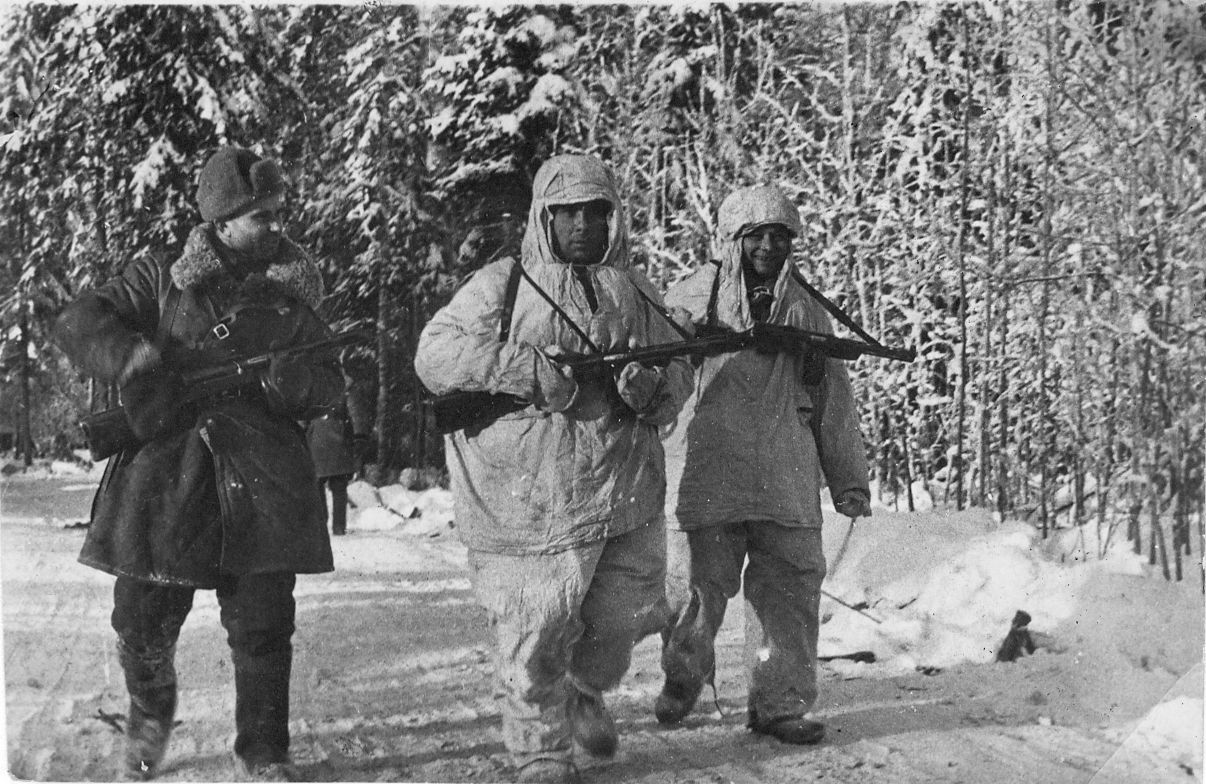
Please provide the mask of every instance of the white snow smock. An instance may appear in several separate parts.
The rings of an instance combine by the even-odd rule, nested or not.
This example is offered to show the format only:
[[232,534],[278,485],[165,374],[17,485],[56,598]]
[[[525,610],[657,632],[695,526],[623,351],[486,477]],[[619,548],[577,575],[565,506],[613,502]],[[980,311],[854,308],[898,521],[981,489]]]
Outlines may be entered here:
[[[577,354],[591,351],[578,334],[525,279],[519,282],[508,341],[498,341],[506,287],[515,260],[507,258],[492,262],[476,272],[423,329],[414,363],[420,379],[436,395],[458,390],[508,393],[537,403],[498,419],[471,436],[461,430],[446,436],[446,456],[455,503],[456,524],[469,549],[508,554],[552,553],[626,533],[646,524],[661,524],[665,488],[664,457],[657,427],[673,420],[690,391],[690,364],[681,357],[658,369],[665,383],[656,405],[639,417],[618,398],[611,381],[580,381],[574,403],[561,414],[544,410],[535,368],[550,361],[537,350],[555,346]],[[642,273],[630,267],[626,225],[618,193],[608,169],[592,157],[566,155],[550,159],[537,174],[522,251],[523,268],[602,351],[680,340],[667,321],[637,291],[661,305],[660,296]],[[572,266],[560,261],[552,250],[550,206],[603,199],[611,203],[607,255],[597,264],[583,266],[597,300],[594,309]]]
[[[822,382],[814,387],[804,384],[805,359],[799,355],[748,350],[707,357],[697,369],[694,389],[674,427],[665,438],[667,469],[667,525],[684,530],[745,521],[771,521],[790,526],[821,527],[819,489],[826,481],[834,498],[848,488],[868,488],[868,468],[848,374],[842,361],[827,358]],[[720,266],[709,262],[667,292],[666,305],[688,309],[695,324],[706,324],[715,277],[719,275],[715,307],[716,326],[742,331],[753,326],[742,268],[740,235],[750,227],[778,223],[800,234],[797,209],[773,187],[757,186],[734,191],[720,206],[717,248]],[[833,333],[827,312],[794,278],[789,257],[775,282],[768,322],[818,332]]]

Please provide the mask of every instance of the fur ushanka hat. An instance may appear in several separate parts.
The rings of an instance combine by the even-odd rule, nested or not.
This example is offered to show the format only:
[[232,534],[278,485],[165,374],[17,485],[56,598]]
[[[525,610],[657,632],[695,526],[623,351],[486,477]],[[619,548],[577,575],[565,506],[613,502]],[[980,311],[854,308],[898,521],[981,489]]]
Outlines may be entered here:
[[197,194],[197,201],[203,221],[210,222],[230,219],[248,210],[259,202],[284,193],[284,182],[280,170],[275,161],[264,159],[249,150],[238,147],[223,147],[211,156],[200,173]]

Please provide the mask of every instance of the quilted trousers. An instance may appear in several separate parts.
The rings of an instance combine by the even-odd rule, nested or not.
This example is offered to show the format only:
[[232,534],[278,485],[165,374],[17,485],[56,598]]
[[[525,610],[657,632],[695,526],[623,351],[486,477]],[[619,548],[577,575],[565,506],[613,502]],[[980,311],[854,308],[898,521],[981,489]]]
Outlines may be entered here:
[[805,715],[817,699],[817,655],[820,591],[826,572],[820,529],[787,526],[766,521],[714,526],[689,531],[669,530],[667,593],[673,620],[663,633],[662,665],[668,680],[698,679],[692,686],[711,682],[714,674],[714,640],[724,618],[728,602],[744,587],[745,609],[745,664],[749,686],[748,702],[751,713],[764,721]]

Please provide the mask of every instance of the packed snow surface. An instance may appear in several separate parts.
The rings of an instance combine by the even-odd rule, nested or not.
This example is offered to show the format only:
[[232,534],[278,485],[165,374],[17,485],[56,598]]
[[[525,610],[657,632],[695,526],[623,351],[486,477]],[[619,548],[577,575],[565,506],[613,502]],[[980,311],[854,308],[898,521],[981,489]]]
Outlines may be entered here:
[[[817,716],[831,728],[822,747],[789,748],[744,732],[743,603],[733,602],[717,642],[717,694],[706,693],[681,729],[660,728],[649,710],[661,682],[656,637],[638,644],[628,676],[608,700],[621,728],[622,754],[612,763],[581,762],[586,781],[672,782],[828,780],[832,782],[955,781],[1159,782],[1203,780],[1202,581],[1198,551],[1183,561],[1185,580],[1169,582],[1115,530],[1109,537],[1093,524],[1043,537],[1025,522],[999,522],[985,510],[904,512],[877,504],[872,517],[852,524],[826,508],[825,534],[829,573],[822,602],[821,657],[871,652],[874,662],[837,658],[822,662]],[[352,483],[347,536],[333,537],[336,572],[299,578],[293,723],[294,757],[305,776],[315,780],[506,781],[512,770],[499,738],[488,626],[473,599],[449,491]],[[118,749],[125,698],[107,624],[112,578],[74,562],[99,469],[60,461],[6,474],[0,483],[8,770],[16,776],[44,780],[107,780]],[[182,718],[163,778],[180,781],[225,780],[233,722],[228,665],[200,665],[226,653],[212,592],[199,592],[181,642]],[[994,659],[1017,611],[1027,612],[1036,652],[1009,664]]]

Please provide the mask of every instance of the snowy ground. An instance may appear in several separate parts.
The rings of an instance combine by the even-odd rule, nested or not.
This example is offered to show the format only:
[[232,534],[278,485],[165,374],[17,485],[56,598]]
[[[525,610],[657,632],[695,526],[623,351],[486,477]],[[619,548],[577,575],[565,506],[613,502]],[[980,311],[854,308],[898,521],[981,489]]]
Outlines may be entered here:
[[[639,644],[628,677],[608,699],[621,731],[621,752],[610,764],[579,757],[584,781],[658,784],[740,782],[1142,783],[1202,781],[1203,598],[1196,566],[1180,585],[1149,574],[1145,562],[1117,548],[1107,559],[1084,558],[1080,532],[1066,532],[1043,544],[1024,525],[995,523],[984,511],[899,513],[877,507],[873,519],[860,521],[825,587],[836,599],[866,608],[862,614],[825,599],[821,656],[870,650],[875,663],[836,660],[823,664],[817,716],[829,726],[829,738],[819,747],[790,747],[746,732],[741,654],[742,604],[733,603],[718,642],[717,701],[709,693],[680,729],[659,728],[650,708],[661,683],[656,638]],[[293,753],[301,775],[316,781],[503,782],[512,775],[499,736],[499,715],[490,680],[490,645],[482,611],[474,604],[446,493],[357,486],[347,536],[333,539],[337,572],[299,578],[292,721]],[[0,599],[3,621],[7,770],[15,779],[112,781],[126,704],[108,620],[112,579],[75,562],[98,473],[57,465],[0,479]],[[163,781],[232,781],[233,682],[213,594],[200,591],[178,648],[182,703],[162,777]],[[1039,651],[1013,664],[994,663],[993,656],[1018,609],[1028,611]],[[849,523],[833,515],[826,519],[827,555],[833,561]]]

